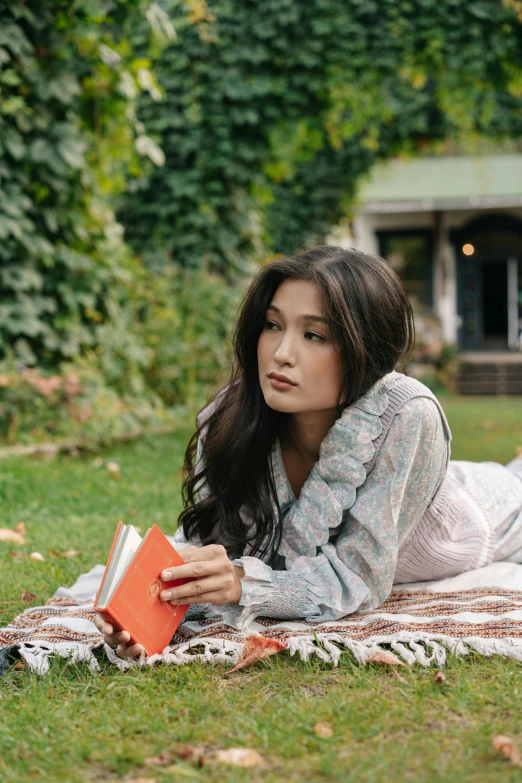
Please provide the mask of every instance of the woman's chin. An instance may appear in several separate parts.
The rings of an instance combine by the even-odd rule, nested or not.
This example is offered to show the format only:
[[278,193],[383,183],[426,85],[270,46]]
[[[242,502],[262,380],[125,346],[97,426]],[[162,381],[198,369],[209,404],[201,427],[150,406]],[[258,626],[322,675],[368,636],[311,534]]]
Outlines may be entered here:
[[296,406],[294,402],[284,398],[284,395],[275,393],[269,393],[263,392],[265,401],[268,407],[279,412],[291,413],[296,412]]

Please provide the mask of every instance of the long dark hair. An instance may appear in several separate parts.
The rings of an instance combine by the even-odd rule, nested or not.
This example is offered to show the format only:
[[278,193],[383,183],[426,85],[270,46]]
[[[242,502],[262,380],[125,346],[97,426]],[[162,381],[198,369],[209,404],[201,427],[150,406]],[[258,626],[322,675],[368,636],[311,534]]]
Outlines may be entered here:
[[[320,246],[290,257],[276,260],[260,268],[243,298],[233,336],[234,358],[228,383],[197,416],[197,428],[188,445],[185,456],[182,492],[184,508],[178,519],[188,540],[199,538],[202,544],[222,543],[231,557],[239,557],[248,543],[249,553],[270,563],[281,542],[282,518],[272,472],[271,452],[278,435],[283,431],[288,414],[271,409],[265,402],[258,376],[257,344],[266,319],[266,311],[279,285],[289,279],[312,281],[320,288],[332,335],[340,352],[342,382],[337,404],[339,414],[397,366],[413,348],[415,336],[412,309],[398,277],[385,260],[356,250],[330,246]],[[195,465],[198,438],[204,429],[203,460]],[[206,409],[213,412],[205,417]]]

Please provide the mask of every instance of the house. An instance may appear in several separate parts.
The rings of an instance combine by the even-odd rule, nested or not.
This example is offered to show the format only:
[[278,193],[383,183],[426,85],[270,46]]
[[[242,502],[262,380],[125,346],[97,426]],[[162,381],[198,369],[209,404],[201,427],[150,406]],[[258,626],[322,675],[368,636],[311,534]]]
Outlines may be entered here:
[[461,369],[458,390],[470,393],[522,393],[522,154],[510,153],[474,156],[464,155],[397,160],[377,166],[360,190],[357,209],[349,230],[337,226],[331,235],[336,243],[383,256],[400,276],[417,313],[433,312],[439,318],[444,342],[457,347]]

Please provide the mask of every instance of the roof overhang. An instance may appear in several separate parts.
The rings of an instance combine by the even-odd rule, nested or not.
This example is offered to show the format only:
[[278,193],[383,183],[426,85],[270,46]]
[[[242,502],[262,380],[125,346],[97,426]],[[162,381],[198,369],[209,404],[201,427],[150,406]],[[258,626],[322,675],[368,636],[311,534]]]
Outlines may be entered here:
[[522,155],[506,154],[475,157],[463,156],[393,160],[385,164],[379,164],[373,170],[368,181],[362,185],[357,200],[359,204],[358,214],[420,212],[441,210],[486,209],[522,207]]

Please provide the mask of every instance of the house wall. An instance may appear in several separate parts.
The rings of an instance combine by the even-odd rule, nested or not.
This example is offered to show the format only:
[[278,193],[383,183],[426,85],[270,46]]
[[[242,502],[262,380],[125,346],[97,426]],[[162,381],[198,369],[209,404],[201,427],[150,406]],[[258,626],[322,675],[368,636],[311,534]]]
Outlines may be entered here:
[[443,337],[447,343],[456,344],[460,317],[457,312],[456,254],[448,233],[453,229],[462,227],[472,220],[485,215],[498,214],[511,215],[522,220],[522,208],[503,209],[469,209],[445,211],[421,211],[398,213],[367,213],[361,212],[354,217],[350,228],[346,226],[334,227],[327,241],[345,248],[354,247],[372,255],[379,255],[378,231],[394,230],[431,229],[434,236],[434,310],[441,322]]

